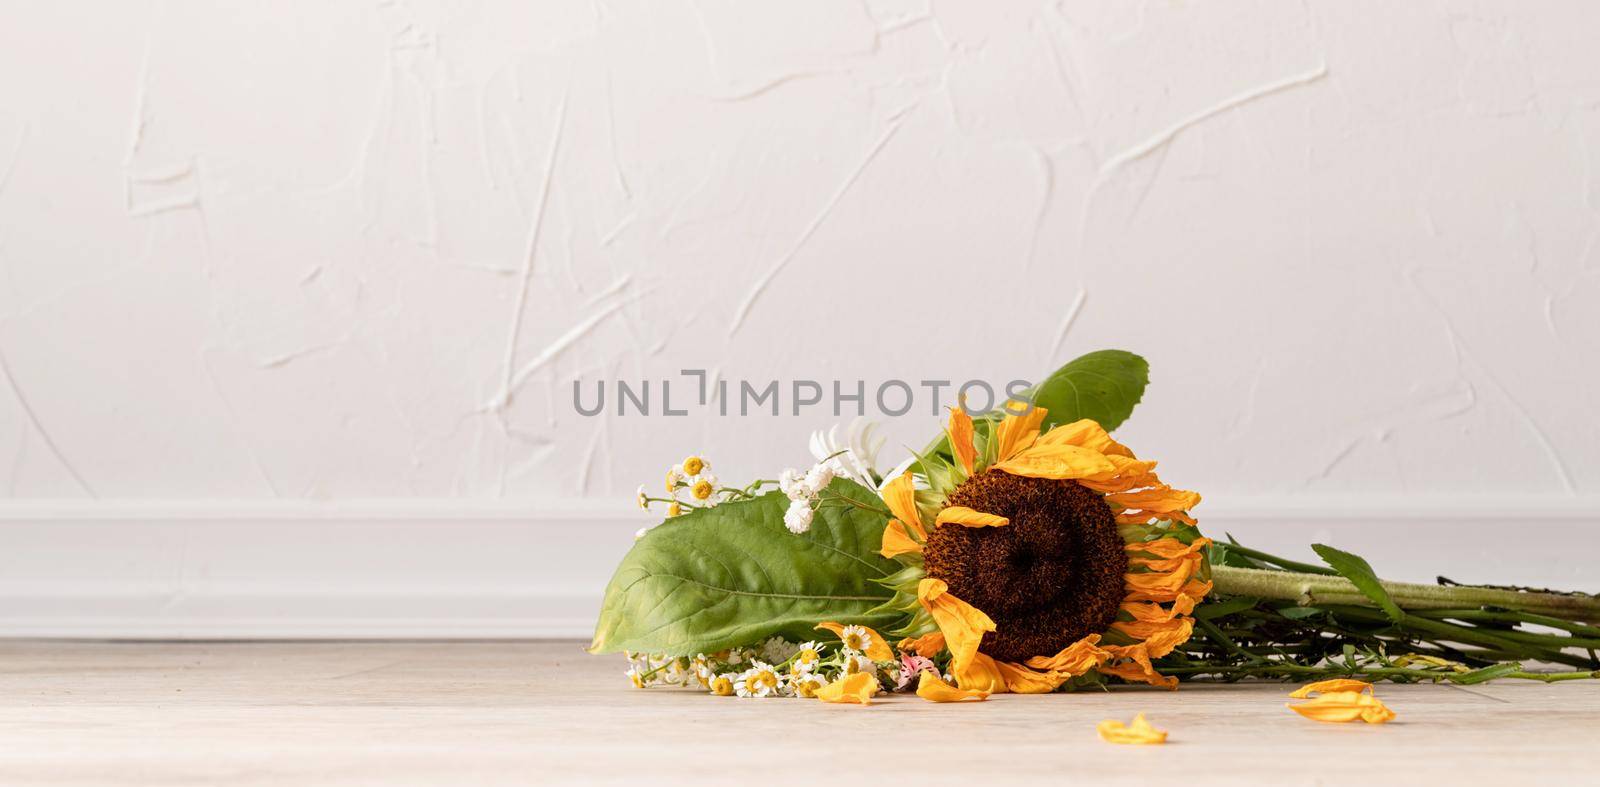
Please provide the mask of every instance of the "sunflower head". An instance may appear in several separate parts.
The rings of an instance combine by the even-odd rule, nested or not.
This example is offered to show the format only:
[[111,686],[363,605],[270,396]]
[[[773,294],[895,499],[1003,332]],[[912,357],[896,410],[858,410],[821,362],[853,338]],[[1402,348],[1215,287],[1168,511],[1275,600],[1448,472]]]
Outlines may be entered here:
[[909,472],[885,485],[882,495],[893,517],[884,533],[882,553],[908,565],[893,578],[897,601],[915,613],[903,635],[939,633],[952,654],[952,672],[963,689],[1045,692],[1092,673],[1169,686],[1176,680],[1159,675],[1151,663],[1187,640],[1193,624],[1188,615],[1210,588],[1202,538],[1188,513],[1200,496],[1165,485],[1154,473],[1155,462],[1140,460],[1090,419],[1041,430],[1046,411],[1009,402],[1005,416],[983,431],[959,408],[952,409],[947,430],[953,463],[923,456],[919,465],[931,489],[919,491]]
[[968,479],[949,494],[947,503],[1005,517],[1007,526],[984,528],[943,525],[933,529],[924,547],[925,575],[945,581],[951,593],[986,612],[996,622],[996,630],[985,635],[982,650],[997,659],[1019,662],[1036,655],[1051,654],[1090,634],[1103,632],[1113,623],[1124,596],[1123,577],[1129,566],[1113,513],[1103,497],[1072,481],[1017,476],[991,469]]

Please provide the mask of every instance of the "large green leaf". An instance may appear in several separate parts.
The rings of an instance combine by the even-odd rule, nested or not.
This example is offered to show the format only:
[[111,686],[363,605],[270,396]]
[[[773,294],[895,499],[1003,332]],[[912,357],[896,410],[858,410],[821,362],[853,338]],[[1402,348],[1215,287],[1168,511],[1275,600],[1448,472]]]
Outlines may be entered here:
[[[830,486],[807,534],[788,533],[782,519],[789,502],[780,492],[696,511],[665,522],[638,540],[619,566],[606,591],[591,651],[599,653],[620,650],[690,654],[755,643],[777,634],[796,641],[818,636],[813,627],[824,619],[890,629],[903,615],[869,611],[893,596],[893,592],[871,580],[890,576],[902,566],[877,554],[887,517],[876,494],[859,484],[838,478]],[[834,497],[858,501],[868,508],[847,503]]]
[[1093,419],[1108,431],[1114,430],[1126,420],[1140,401],[1148,381],[1148,364],[1141,356],[1122,350],[1103,350],[1084,355],[1062,366],[1031,391],[1034,404],[1048,409],[1045,425],[1068,423],[1085,418]]
[[[1023,395],[1048,411],[1042,425],[1046,428],[1087,418],[1093,419],[1108,431],[1114,430],[1126,420],[1140,401],[1148,382],[1148,364],[1141,356],[1122,350],[1101,350],[1081,356],[1062,366],[1040,383],[1024,391]],[[998,410],[977,419],[975,426],[980,439],[987,439],[992,423],[1000,417]],[[923,453],[945,457],[950,455],[947,438],[941,435]]]

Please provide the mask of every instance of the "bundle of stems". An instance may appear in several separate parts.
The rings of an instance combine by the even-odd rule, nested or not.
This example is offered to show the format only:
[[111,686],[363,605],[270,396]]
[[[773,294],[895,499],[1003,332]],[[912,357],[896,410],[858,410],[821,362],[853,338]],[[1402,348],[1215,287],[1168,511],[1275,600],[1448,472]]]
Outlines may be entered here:
[[1195,632],[1189,642],[1163,659],[1159,669],[1166,674],[1227,680],[1274,678],[1299,681],[1335,677],[1412,682],[1428,681],[1473,684],[1501,678],[1518,678],[1548,682],[1600,678],[1600,596],[1506,586],[1461,585],[1441,577],[1436,585],[1395,582],[1379,579],[1364,558],[1323,545],[1312,546],[1327,566],[1286,559],[1230,542],[1209,547],[1214,592],[1195,610]]

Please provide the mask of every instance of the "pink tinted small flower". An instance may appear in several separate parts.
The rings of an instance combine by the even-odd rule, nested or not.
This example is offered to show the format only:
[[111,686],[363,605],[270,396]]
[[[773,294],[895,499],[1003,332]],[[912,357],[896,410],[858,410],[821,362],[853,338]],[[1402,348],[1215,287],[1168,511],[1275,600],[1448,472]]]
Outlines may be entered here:
[[911,684],[922,671],[931,671],[937,674],[937,669],[931,660],[923,656],[901,652],[901,666],[895,690],[900,690]]

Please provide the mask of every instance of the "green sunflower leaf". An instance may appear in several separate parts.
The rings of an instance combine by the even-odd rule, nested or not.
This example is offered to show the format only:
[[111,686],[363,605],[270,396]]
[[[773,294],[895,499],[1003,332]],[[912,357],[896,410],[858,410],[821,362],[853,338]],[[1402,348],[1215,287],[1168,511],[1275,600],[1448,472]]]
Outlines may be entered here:
[[1515,662],[1502,662],[1468,672],[1453,675],[1449,677],[1450,682],[1465,685],[1472,685],[1486,682],[1501,678],[1522,671],[1522,664]]
[[[1110,432],[1125,422],[1141,399],[1148,382],[1149,365],[1141,356],[1122,350],[1102,350],[1083,355],[1063,365],[1040,383],[1025,390],[1021,395],[1047,410],[1042,429],[1090,417]],[[975,419],[978,442],[986,441],[994,423],[1003,415],[998,408]],[[950,456],[948,437],[942,434],[929,444],[924,454]]]
[[1149,367],[1145,359],[1133,353],[1121,350],[1102,350],[1084,355],[1065,364],[1028,392],[1035,404],[1048,409],[1045,426],[1072,422],[1085,418],[1093,419],[1108,431],[1114,430],[1126,420],[1140,401],[1148,382]]
[[1322,559],[1384,611],[1391,621],[1399,622],[1405,617],[1405,613],[1393,600],[1368,562],[1359,556],[1322,544],[1313,544],[1312,548]]
[[892,598],[895,592],[875,582],[901,570],[903,566],[878,554],[887,517],[877,511],[883,505],[874,492],[846,479],[835,479],[824,495],[857,501],[871,508],[835,501],[818,509],[807,534],[789,534],[782,521],[790,500],[778,492],[695,511],[667,521],[640,538],[620,564],[606,590],[591,652],[626,650],[684,655],[754,644],[774,635],[800,641],[820,636],[813,626],[825,620],[868,625],[883,631],[904,623],[905,613],[872,610]]

